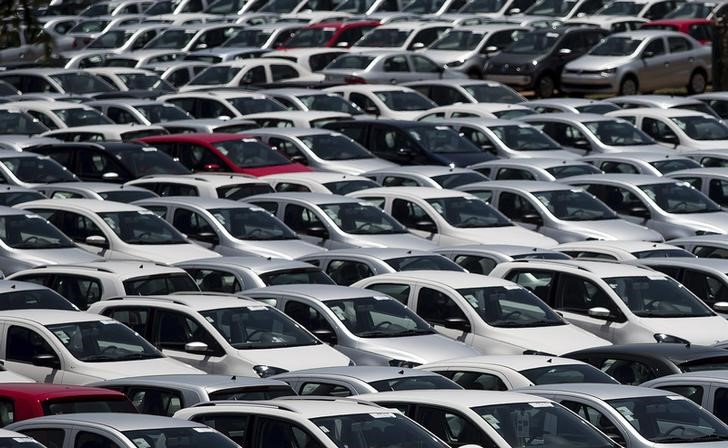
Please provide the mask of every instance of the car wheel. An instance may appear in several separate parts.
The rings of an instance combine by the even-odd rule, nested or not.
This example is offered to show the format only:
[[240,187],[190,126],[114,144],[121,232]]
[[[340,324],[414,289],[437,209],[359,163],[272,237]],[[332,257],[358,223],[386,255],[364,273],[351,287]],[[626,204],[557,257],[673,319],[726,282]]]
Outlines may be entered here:
[[707,82],[705,74],[701,70],[697,70],[692,73],[687,89],[690,94],[699,94],[704,92],[706,87]]
[[556,89],[555,82],[551,75],[545,74],[547,75],[543,75],[536,81],[534,91],[536,96],[540,98],[549,98],[553,97]]
[[621,81],[619,91],[619,95],[634,95],[639,93],[637,80],[632,76],[627,76]]

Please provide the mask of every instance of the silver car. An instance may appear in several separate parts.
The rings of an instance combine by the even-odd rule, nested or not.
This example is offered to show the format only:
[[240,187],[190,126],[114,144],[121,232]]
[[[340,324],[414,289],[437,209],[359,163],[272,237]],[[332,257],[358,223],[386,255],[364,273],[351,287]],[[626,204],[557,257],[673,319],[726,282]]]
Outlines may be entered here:
[[[664,240],[660,234],[643,226],[618,218],[617,214],[604,203],[584,190],[553,182],[525,181],[496,181],[463,186],[461,190],[490,196],[489,202],[503,214],[525,228],[535,231],[552,238],[561,243],[588,239],[609,240],[639,240],[660,242]],[[570,180],[566,177],[562,182]]]
[[710,105],[706,104],[695,97],[699,95],[691,97],[687,97],[671,95],[643,94],[645,95],[626,95],[608,98],[608,101],[617,105],[623,109],[647,108],[670,109],[685,109],[712,115],[716,118],[721,118]]
[[157,197],[155,193],[146,189],[133,186],[102,182],[57,182],[37,186],[33,189],[50,199],[87,198],[101,200],[108,200],[118,202],[127,203],[148,198]]
[[679,88],[686,87],[690,93],[702,93],[710,80],[711,72],[711,46],[704,46],[688,35],[674,31],[654,30],[640,30],[614,34],[607,37],[587,54],[567,64],[564,69],[561,78],[561,89],[567,93],[617,93],[621,95],[630,95],[667,88]]
[[412,21],[410,22],[401,22],[391,23],[377,27],[365,35],[351,47],[353,52],[373,50],[389,50],[393,51],[400,50],[416,50],[424,48],[428,46],[445,32],[452,26],[441,22],[424,22]]
[[605,203],[621,217],[634,223],[646,226],[662,234],[666,240],[697,235],[722,234],[728,233],[728,213],[721,210],[720,206],[687,183],[664,177],[627,174],[603,174],[574,177],[562,180],[568,184],[582,187]]
[[305,240],[329,249],[357,247],[396,247],[412,249],[431,250],[436,244],[412,234],[396,220],[376,206],[355,198],[321,193],[276,193],[248,197],[245,201],[264,208],[278,217]]
[[624,152],[620,153],[603,153],[586,156],[579,160],[592,164],[604,173],[627,174],[643,174],[657,176],[662,176],[674,171],[696,168],[701,168],[699,163],[683,155],[665,154],[658,152]]
[[494,180],[525,180],[552,181],[571,176],[602,173],[603,172],[594,166],[582,161],[551,158],[535,158],[524,158],[502,159],[475,164],[468,167]]
[[277,89],[266,89],[259,92],[284,105],[288,110],[319,111],[337,112],[346,113],[353,116],[364,115],[364,112],[357,106],[338,95],[313,89],[301,88],[279,88]]
[[[422,54],[405,51],[370,50],[359,52],[353,52],[338,57],[319,72],[324,74],[326,81],[334,82],[381,83],[389,83],[394,84],[411,81],[434,79],[453,79],[466,78],[463,73],[452,70],[437,63]],[[370,33],[378,30],[376,28]]]
[[517,260],[536,259],[559,260],[567,260],[572,258],[555,250],[529,246],[496,244],[479,244],[475,245],[461,245],[437,248],[433,251],[450,259],[471,273],[488,275],[497,264]]
[[701,258],[728,258],[728,236],[724,235],[706,234],[708,235],[700,235],[677,238],[669,241],[670,244],[680,247],[692,253]]
[[526,99],[510,87],[495,81],[466,79],[457,80],[432,80],[411,82],[402,84],[415,90],[434,101],[439,106],[448,105],[458,103],[507,103],[511,104],[524,103]]
[[524,105],[531,108],[538,113],[554,113],[558,112],[579,113],[604,114],[612,111],[619,110],[619,107],[610,101],[598,100],[582,98],[546,98],[542,99],[534,99],[524,103]]
[[359,365],[377,365],[401,367],[411,367],[439,360],[478,355],[477,351],[461,342],[453,340],[437,333],[431,326],[403,304],[393,298],[371,290],[341,286],[309,285],[298,284],[276,286],[245,291],[246,296],[268,303],[272,301],[275,306],[323,341],[331,345]]
[[153,100],[116,98],[112,100],[98,100],[87,103],[87,105],[93,107],[101,112],[115,123],[120,124],[132,124],[149,125],[181,120],[189,120],[193,118],[189,113],[172,104]]
[[666,176],[686,182],[703,193],[722,207],[724,210],[728,208],[728,169],[724,168],[695,168],[671,172]]
[[452,189],[462,185],[478,182],[482,182],[490,180],[485,176],[473,169],[461,168],[437,165],[414,165],[401,167],[383,168],[362,173],[362,175],[385,187],[400,187],[398,186],[411,187],[416,186],[443,189]]
[[291,259],[320,251],[320,247],[302,240],[289,228],[279,220],[261,208],[237,201],[205,197],[180,196],[146,199],[134,203],[154,212],[166,220],[193,242],[217,252],[224,256],[255,256]]

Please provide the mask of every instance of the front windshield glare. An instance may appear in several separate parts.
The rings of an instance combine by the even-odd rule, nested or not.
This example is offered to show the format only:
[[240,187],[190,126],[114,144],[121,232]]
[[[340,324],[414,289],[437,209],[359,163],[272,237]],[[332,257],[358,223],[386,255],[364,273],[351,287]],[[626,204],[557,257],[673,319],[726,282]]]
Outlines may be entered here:
[[717,120],[712,118],[708,118],[701,116],[686,116],[684,117],[674,117],[670,119],[690,138],[696,140],[728,140],[728,127]]
[[248,208],[237,207],[235,208],[221,208],[208,210],[217,221],[236,239],[259,241],[286,240],[298,239],[295,233],[276,218],[269,213],[256,207]]
[[670,278],[662,275],[651,276],[619,277],[605,278],[604,280],[624,302],[635,315],[642,317],[669,318],[704,317],[716,315],[686,288]]
[[423,147],[435,153],[474,153],[483,151],[468,140],[462,137],[455,131],[447,126],[418,126],[407,129],[407,133]]
[[513,448],[561,448],[565,446],[577,448],[611,448],[616,445],[606,436],[597,431],[589,424],[570,411],[556,404],[542,401],[530,403],[519,403],[477,407],[472,409],[483,419]]
[[156,174],[189,174],[189,170],[166,154],[151,147],[144,147],[120,151],[113,155],[119,160],[138,177]]
[[132,73],[118,75],[121,80],[129,90],[142,90],[166,92],[172,92],[176,90],[173,86],[166,81],[162,79],[157,75]]
[[719,205],[714,202],[702,193],[687,184],[681,182],[679,183],[663,183],[647,185],[641,185],[640,189],[658,206],[665,211],[669,213],[681,214],[696,213],[709,213],[722,211]]
[[144,296],[173,294],[177,292],[195,291],[199,291],[199,288],[193,279],[186,273],[178,274],[166,274],[147,276],[132,278],[123,282],[126,295],[140,295]]
[[203,318],[207,320],[232,347],[243,350],[277,348],[314,345],[320,343],[317,339],[285,315],[273,308],[263,305],[200,311]]
[[551,191],[534,192],[533,195],[558,219],[569,221],[584,221],[617,219],[617,215],[610,208],[590,194],[580,190],[553,190]]
[[390,234],[396,234],[407,233],[406,229],[393,218],[385,213],[378,207],[364,203],[342,203],[338,204],[326,204],[320,206],[326,215],[345,233],[365,235]]
[[70,182],[77,181],[77,178],[69,171],[52,159],[48,157],[39,156],[37,157],[27,157],[3,158],[0,162],[20,180],[24,182],[33,183],[47,183]]
[[98,213],[99,217],[111,228],[113,232],[127,244],[152,245],[177,244],[186,244],[187,242],[183,236],[169,224],[152,212],[148,211],[126,211],[124,212],[108,212]]
[[230,159],[232,163],[242,168],[254,168],[267,166],[284,165],[292,163],[278,152],[254,139],[243,139],[241,140],[233,140],[213,143],[213,146],[225,156]]
[[364,414],[355,414],[341,415],[311,419],[312,423],[320,428],[327,428],[323,432],[340,448],[446,448],[448,447],[407,417],[381,409]]
[[360,115],[364,113],[358,107],[336,94],[318,94],[316,95],[302,95],[297,97],[304,105],[309,110],[347,113],[353,115]]
[[450,31],[444,35],[438,40],[433,43],[429,48],[431,50],[441,50],[462,51],[475,49],[480,42],[484,38],[484,33],[475,33],[471,31]]
[[363,147],[349,138],[342,135],[322,134],[316,134],[314,135],[308,135],[299,137],[303,144],[323,160],[343,160],[366,159],[373,158],[373,155]]
[[616,1],[597,12],[598,15],[625,16],[637,16],[642,8],[645,6],[641,3],[637,3],[630,1]]
[[285,48],[298,48],[321,47],[325,47],[326,45],[333,36],[335,31],[333,28],[311,28],[307,29],[304,29],[298,32],[285,43]]
[[505,86],[496,86],[484,84],[463,85],[466,92],[475,98],[476,101],[480,103],[486,103],[491,102],[513,104],[523,103],[525,100],[522,96],[510,88]]
[[606,145],[613,146],[653,145],[656,142],[646,134],[629,123],[624,121],[612,120],[604,120],[584,123],[587,128],[596,138]]
[[418,93],[398,90],[391,91],[383,91],[375,92],[375,94],[389,109],[397,111],[411,111],[428,110],[436,106],[432,101]]
[[[516,41],[504,51],[508,53],[523,54],[540,54],[549,52],[551,48],[555,45],[559,38],[559,34],[551,32],[544,32],[540,33],[531,33],[527,34],[520,39]],[[563,2],[559,0],[559,4]]]
[[595,56],[627,56],[635,53],[642,42],[642,40],[629,37],[609,37],[603,41],[592,49],[588,54]]
[[152,429],[148,429],[133,431],[126,431],[122,433],[131,441],[127,445],[141,448],[153,447],[156,448],[195,448],[204,447],[227,448],[241,448],[236,443],[218,432],[205,427],[173,427],[175,428]]
[[59,109],[53,110],[53,113],[57,115],[67,126],[71,127],[95,125],[115,124],[110,119],[93,109],[77,108],[73,108],[69,109]]
[[8,215],[0,217],[0,238],[7,246],[17,249],[45,249],[68,248],[75,247],[72,241],[46,220],[41,217],[30,212],[28,214]]
[[496,327],[535,327],[565,325],[565,322],[537,297],[526,289],[514,285],[509,286],[470,288],[457,290],[488,325]]
[[644,438],[656,443],[681,443],[719,441],[728,440],[728,428],[718,419],[683,396],[673,395],[664,396],[639,397],[615,400],[608,400],[607,403],[619,412],[629,424],[633,426]]
[[514,226],[511,221],[495,209],[479,199],[462,197],[449,197],[451,198],[429,199],[426,201],[451,225],[458,228],[480,228]]
[[102,321],[78,322],[50,325],[46,327],[76,359],[86,362],[109,362],[144,359],[161,358],[162,354],[143,338],[123,324],[112,320],[104,320]]
[[506,125],[502,126],[491,126],[489,128],[504,145],[511,149],[521,151],[552,150],[561,150],[560,145],[542,132],[530,126],[524,125]]
[[326,306],[331,310],[350,332],[357,336],[366,338],[411,336],[434,333],[430,325],[399,302],[386,296],[373,296],[360,298],[325,301]]
[[612,377],[598,369],[590,365],[577,364],[565,365],[542,367],[524,370],[518,372],[536,385],[575,383],[592,383],[619,384]]

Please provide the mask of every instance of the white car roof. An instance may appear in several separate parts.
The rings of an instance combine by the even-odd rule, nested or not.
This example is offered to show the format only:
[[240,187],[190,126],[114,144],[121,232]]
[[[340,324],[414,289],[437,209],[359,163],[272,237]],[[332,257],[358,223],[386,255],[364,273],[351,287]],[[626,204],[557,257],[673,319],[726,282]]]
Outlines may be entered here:
[[364,279],[365,282],[373,279],[385,282],[388,281],[422,281],[439,283],[454,289],[485,287],[514,286],[512,282],[498,278],[477,274],[463,272],[431,270],[424,270],[420,271],[407,271],[392,273],[382,274]]
[[609,112],[604,115],[613,117],[636,116],[647,116],[669,118],[691,116],[701,116],[714,119],[716,118],[708,114],[688,109],[670,108],[644,107],[646,108],[638,108],[626,109]]
[[412,198],[427,199],[454,197],[459,197],[476,198],[468,193],[460,191],[430,187],[381,187],[362,190],[348,194],[352,197],[386,196],[408,197]]
[[411,166],[400,166],[377,169],[366,172],[365,175],[388,174],[414,174],[429,177],[448,174],[459,173],[472,173],[473,170],[465,168],[454,167],[435,165],[413,165]]
[[348,92],[369,93],[391,91],[415,91],[408,87],[389,84],[347,84],[349,85],[344,85],[323,89],[323,91],[336,92]]
[[143,303],[148,305],[165,303],[185,306],[196,311],[200,311],[229,308],[258,307],[273,308],[262,302],[251,299],[244,296],[222,294],[216,293],[192,292],[190,293],[177,293],[165,296],[128,296],[110,299],[103,302],[130,303]]
[[102,201],[94,199],[77,199],[45,199],[18,204],[18,208],[42,208],[65,209],[71,209],[87,211],[96,213],[103,212],[143,211],[146,211],[143,208],[129,204],[110,201]]
[[78,322],[101,321],[115,321],[108,317],[97,314],[85,312],[47,309],[38,309],[31,312],[27,310],[13,310],[3,311],[0,317],[0,321],[7,319],[14,319],[25,320],[29,322],[34,322],[43,326],[48,325]]
[[524,403],[551,402],[551,400],[522,393],[495,391],[473,390],[410,390],[406,391],[393,391],[359,395],[358,397],[364,400],[381,401],[399,401],[450,406],[465,407],[469,408],[483,406],[516,403]]
[[617,263],[595,261],[573,260],[543,261],[545,260],[528,259],[530,260],[503,263],[513,267],[519,266],[522,267],[562,270],[565,268],[569,270],[588,272],[599,278],[648,276],[667,277],[665,274],[651,270],[635,266]]
[[259,179],[263,181],[295,181],[323,183],[342,181],[347,181],[362,180],[367,181],[371,180],[362,176],[344,174],[333,172],[297,172],[293,173],[287,173],[273,174],[262,176]]
[[563,365],[575,365],[573,364],[585,365],[584,362],[572,359],[555,356],[529,355],[486,355],[464,358],[450,359],[426,364],[417,368],[428,368],[434,366],[448,366],[452,365],[463,366],[472,366],[474,367],[492,365],[497,365],[515,370],[520,371],[536,368]]
[[643,241],[617,240],[591,240],[589,241],[583,241],[563,243],[553,248],[555,250],[561,250],[581,248],[610,248],[627,251],[631,253],[652,250],[661,250],[680,249],[677,247],[670,244]]

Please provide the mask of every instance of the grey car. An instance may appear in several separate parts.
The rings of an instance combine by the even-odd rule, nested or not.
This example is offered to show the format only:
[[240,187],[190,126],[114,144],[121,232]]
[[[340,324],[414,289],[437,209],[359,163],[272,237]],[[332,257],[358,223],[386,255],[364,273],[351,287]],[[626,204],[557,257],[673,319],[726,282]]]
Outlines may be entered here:
[[728,209],[728,168],[694,168],[670,172],[667,176],[682,181],[687,182],[692,186],[700,191],[721,206],[724,210]]
[[257,124],[254,121],[237,118],[227,119],[210,118],[206,119],[193,119],[169,121],[160,123],[170,134],[189,133],[238,133],[257,128]]
[[623,109],[647,108],[670,109],[686,109],[711,115],[717,118],[721,118],[711,106],[699,100],[700,95],[688,97],[669,95],[644,94],[646,95],[627,95],[608,98],[608,101],[617,105]]
[[233,294],[243,290],[281,284],[307,284],[334,285],[334,281],[317,267],[300,261],[252,256],[244,257],[224,257],[209,259],[199,259],[177,264],[191,275],[202,291],[212,293],[228,293]]
[[364,115],[364,112],[357,106],[351,102],[336,94],[312,89],[300,88],[278,88],[276,89],[266,89],[259,92],[262,93],[284,105],[289,110],[318,111],[339,112],[346,113],[353,116]]
[[12,185],[7,185],[3,186],[0,186],[0,205],[10,207],[23,202],[44,199],[47,197],[42,193],[28,188]]
[[711,72],[711,46],[704,46],[688,35],[674,31],[656,30],[639,30],[610,35],[590,50],[587,54],[565,65],[561,78],[561,89],[567,93],[616,93],[622,95],[632,95],[641,92],[650,92],[658,89],[687,87],[689,93],[702,93],[710,80]]
[[[588,239],[609,240],[638,240],[662,242],[663,238],[660,234],[641,225],[618,218],[617,214],[604,203],[588,192],[581,189],[575,189],[571,186],[553,182],[533,181],[495,181],[464,186],[459,190],[490,195],[489,202],[503,214],[525,228],[533,230],[550,237],[561,243]],[[569,181],[569,177],[560,181]]]
[[502,159],[472,165],[468,167],[494,180],[526,180],[551,181],[572,176],[599,173],[603,172],[594,166],[582,161],[551,158],[524,158]]
[[257,256],[290,259],[321,251],[320,247],[302,240],[289,228],[278,219],[259,207],[237,201],[204,197],[183,196],[146,199],[134,203],[151,210],[166,220],[195,243],[215,251],[224,256]]
[[[375,84],[380,83],[389,83],[394,84],[411,81],[434,79],[451,79],[466,78],[461,72],[452,70],[437,63],[422,54],[405,51],[370,50],[353,52],[338,57],[319,72],[324,74],[326,81],[335,82],[351,82]],[[376,28],[370,33],[378,30]]]
[[302,163],[317,171],[326,171],[354,175],[359,175],[368,171],[384,168],[399,168],[396,164],[375,156],[365,148],[344,134],[324,129],[314,128],[262,128],[249,131],[245,135],[253,135],[286,156],[293,162]]
[[687,183],[664,177],[627,174],[603,174],[599,175],[578,176],[562,180],[571,185],[580,186],[601,200],[621,217],[634,223],[646,226],[662,234],[666,240],[675,238],[711,234],[728,234],[728,213],[721,210],[720,206]]
[[531,108],[538,113],[553,113],[558,112],[581,113],[604,114],[608,112],[614,111],[620,108],[609,100],[598,100],[582,98],[545,98],[543,99],[536,99],[528,101],[524,105]]
[[707,234],[701,235],[682,237],[667,241],[671,244],[682,248],[692,253],[701,258],[728,258],[728,236],[724,235]]
[[371,290],[342,286],[308,285],[297,284],[276,286],[245,291],[246,296],[274,305],[324,342],[328,343],[354,361],[355,365],[378,365],[400,367],[411,367],[430,362],[447,359],[472,356],[479,354],[474,348],[437,333],[435,329],[403,304],[391,297]]
[[438,270],[464,272],[464,269],[444,256],[427,251],[420,251],[408,249],[384,248],[359,248],[357,249],[340,249],[316,253],[299,257],[299,260],[318,266],[339,285],[348,286],[364,278],[380,274],[411,270]]
[[614,442],[627,448],[685,448],[689,447],[718,448],[728,436],[728,426],[705,410],[681,395],[671,392],[643,387],[609,384],[590,384],[557,384],[528,387],[518,390],[553,400],[572,410],[598,429],[611,437]]
[[450,259],[471,273],[487,275],[497,264],[517,260],[536,259],[559,260],[567,260],[572,258],[558,251],[529,246],[494,244],[484,244],[480,245],[461,245],[437,248],[433,251]]
[[51,199],[86,198],[127,203],[148,198],[157,197],[156,194],[146,189],[129,185],[122,185],[113,183],[95,182],[58,182],[54,183],[45,184],[34,187],[36,191]]
[[149,125],[181,120],[188,120],[193,118],[189,113],[172,104],[159,101],[140,99],[132,99],[116,98],[112,100],[98,100],[87,103],[88,105],[97,109],[114,122],[118,124],[134,124]]
[[176,374],[178,375],[154,375],[122,378],[103,381],[88,385],[120,391],[127,395],[141,414],[171,416],[180,408],[193,406],[199,403],[217,400],[244,400],[248,401],[267,400],[295,394],[291,387],[283,381],[274,379],[210,374],[200,375]]
[[464,79],[457,80],[433,80],[410,82],[402,85],[412,88],[430,99],[439,106],[443,106],[458,103],[501,103],[516,104],[526,102],[525,98],[511,88],[495,81]]
[[722,421],[728,424],[728,409],[726,409],[726,392],[728,392],[728,371],[722,370],[710,370],[708,371],[688,372],[664,376],[645,382],[642,386],[679,393],[707,410]]
[[276,375],[270,378],[284,381],[289,384],[298,395],[305,396],[335,396],[339,397],[394,390],[451,389],[462,389],[457,384],[441,375],[422,370],[389,366],[351,366],[347,367],[331,367],[300,370]]
[[624,152],[620,153],[603,153],[584,156],[581,161],[592,164],[604,173],[627,174],[642,174],[656,176],[662,176],[678,170],[687,170],[700,167],[699,163],[687,157],[683,154],[677,155],[669,153],[653,152]]
[[410,187],[415,186],[436,188],[441,189],[452,189],[465,184],[488,181],[487,177],[475,170],[450,166],[430,165],[414,165],[411,166],[384,168],[363,173],[362,175],[371,179],[384,187],[394,187],[403,186]]
[[541,130],[562,146],[581,154],[609,152],[646,151],[657,151],[666,152],[666,148],[659,144],[646,134],[627,121],[622,119],[594,114],[578,113],[549,113],[547,114],[538,114],[521,117],[520,120],[530,124]]
[[278,217],[305,240],[329,249],[360,247],[394,247],[427,250],[437,247],[434,243],[410,233],[399,222],[377,207],[359,199],[336,195],[317,193],[276,193],[248,197],[246,201],[264,208]]

